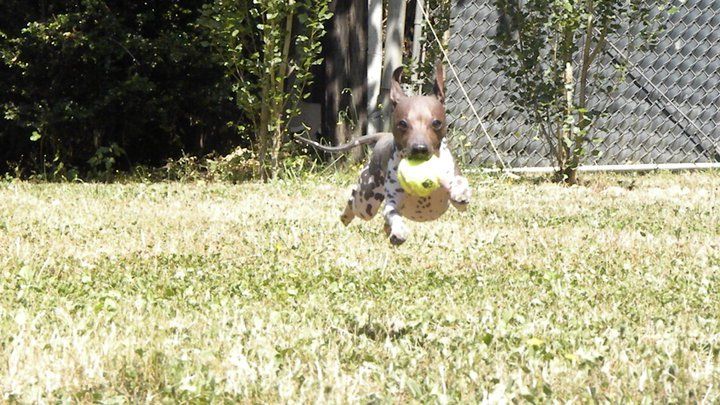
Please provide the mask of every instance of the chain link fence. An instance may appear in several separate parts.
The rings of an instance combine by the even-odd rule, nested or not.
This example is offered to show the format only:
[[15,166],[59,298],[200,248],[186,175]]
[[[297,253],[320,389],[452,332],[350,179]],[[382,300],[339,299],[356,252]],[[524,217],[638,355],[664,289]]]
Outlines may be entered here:
[[[594,95],[590,104],[601,107],[605,114],[598,119],[592,137],[597,140],[591,146],[585,165],[621,165],[720,162],[720,0],[675,0],[678,12],[671,15],[657,45],[647,52],[632,51],[638,47],[625,37],[610,38],[611,45],[594,67],[601,76],[615,83],[616,89],[608,96]],[[550,152],[535,129],[512,106],[501,90],[505,77],[493,69],[498,67],[497,59],[490,47],[497,27],[498,16],[492,0],[458,0],[453,2],[450,19],[449,57],[459,76],[459,83],[449,71],[447,83],[448,106],[452,119],[452,139],[457,153],[468,164],[488,167],[499,166],[498,158],[481,128],[461,90],[461,84],[466,89],[504,163],[509,167],[547,167],[553,165]],[[613,66],[629,61],[624,80],[618,80]]]

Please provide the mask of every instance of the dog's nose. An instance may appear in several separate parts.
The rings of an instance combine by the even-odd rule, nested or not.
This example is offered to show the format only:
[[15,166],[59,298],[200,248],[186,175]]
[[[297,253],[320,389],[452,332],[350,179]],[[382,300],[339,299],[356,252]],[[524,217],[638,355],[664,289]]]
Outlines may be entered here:
[[414,157],[426,157],[429,153],[429,149],[427,145],[425,144],[421,144],[417,143],[411,145],[411,155]]

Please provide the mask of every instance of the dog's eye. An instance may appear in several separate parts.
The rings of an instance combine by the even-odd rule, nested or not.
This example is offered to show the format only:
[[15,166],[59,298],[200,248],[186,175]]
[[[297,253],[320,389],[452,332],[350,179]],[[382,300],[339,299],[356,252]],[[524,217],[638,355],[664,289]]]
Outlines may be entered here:
[[432,126],[435,130],[439,130],[441,129],[443,124],[442,121],[435,119],[437,120],[433,120],[432,125]]
[[407,121],[403,120],[400,120],[397,125],[400,129],[404,130],[408,128],[408,124]]

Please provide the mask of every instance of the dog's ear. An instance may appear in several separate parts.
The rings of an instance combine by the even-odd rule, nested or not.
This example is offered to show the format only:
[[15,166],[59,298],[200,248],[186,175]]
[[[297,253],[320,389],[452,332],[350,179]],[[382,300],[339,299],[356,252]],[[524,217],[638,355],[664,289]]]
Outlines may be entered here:
[[400,82],[401,75],[402,75],[403,68],[402,66],[395,69],[392,75],[391,83],[390,96],[391,101],[393,105],[397,105],[400,100],[407,97],[403,91]]
[[436,64],[435,71],[435,75],[434,92],[435,96],[439,99],[440,102],[444,104],[445,100],[445,78],[443,65],[440,59]]

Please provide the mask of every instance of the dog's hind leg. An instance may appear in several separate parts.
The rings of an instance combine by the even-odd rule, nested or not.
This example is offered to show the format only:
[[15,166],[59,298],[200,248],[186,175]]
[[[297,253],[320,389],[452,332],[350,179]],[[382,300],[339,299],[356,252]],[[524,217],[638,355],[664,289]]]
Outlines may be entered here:
[[[347,202],[347,203],[343,212],[340,217],[340,219],[344,226],[346,226],[350,224],[350,222],[354,219],[355,215],[354,211],[353,210],[353,201],[354,197],[351,197]],[[354,187],[353,190],[353,194],[357,192],[356,191]]]
[[358,184],[354,186],[351,192],[351,196],[348,200],[343,212],[340,218],[342,223],[346,226],[356,217],[366,220],[372,219],[377,213],[385,197],[384,177],[381,172],[373,171],[369,165],[361,171]]

